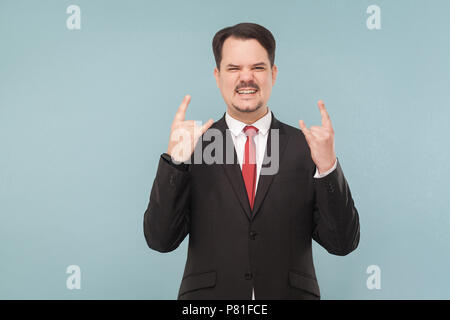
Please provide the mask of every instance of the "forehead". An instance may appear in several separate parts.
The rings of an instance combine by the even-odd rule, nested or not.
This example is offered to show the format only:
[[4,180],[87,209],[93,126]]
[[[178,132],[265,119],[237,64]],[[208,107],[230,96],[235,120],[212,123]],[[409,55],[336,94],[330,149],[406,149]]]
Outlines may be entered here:
[[232,37],[228,37],[224,42],[222,49],[222,59],[221,64],[222,64],[249,65],[261,62],[265,62],[269,65],[269,59],[268,54],[265,48],[255,39],[239,39]]

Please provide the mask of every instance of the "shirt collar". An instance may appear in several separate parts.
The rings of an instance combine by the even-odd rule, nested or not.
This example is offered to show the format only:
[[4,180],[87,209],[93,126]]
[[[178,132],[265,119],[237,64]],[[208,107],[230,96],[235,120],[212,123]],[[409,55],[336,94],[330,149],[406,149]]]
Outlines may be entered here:
[[[257,128],[259,133],[266,135],[270,127],[272,117],[270,109],[267,106],[267,112],[264,116],[253,123],[251,125]],[[244,127],[249,125],[236,119],[231,116],[226,111],[225,120],[227,125],[230,130],[233,134],[234,136],[238,136],[242,132]]]

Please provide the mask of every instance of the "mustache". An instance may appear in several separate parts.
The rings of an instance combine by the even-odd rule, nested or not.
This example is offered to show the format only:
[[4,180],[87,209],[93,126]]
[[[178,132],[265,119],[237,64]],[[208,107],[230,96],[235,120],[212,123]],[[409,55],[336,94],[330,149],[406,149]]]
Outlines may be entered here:
[[259,86],[257,84],[252,81],[248,82],[243,82],[239,83],[239,85],[234,89],[237,90],[238,90],[242,88],[251,88],[259,90]]

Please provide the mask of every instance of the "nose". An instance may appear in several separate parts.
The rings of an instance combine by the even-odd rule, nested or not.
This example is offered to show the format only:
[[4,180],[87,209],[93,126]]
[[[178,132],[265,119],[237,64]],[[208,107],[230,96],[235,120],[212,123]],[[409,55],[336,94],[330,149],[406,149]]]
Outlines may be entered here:
[[253,72],[252,70],[244,69],[240,72],[239,76],[239,80],[242,82],[247,82],[251,80],[254,80],[253,76]]

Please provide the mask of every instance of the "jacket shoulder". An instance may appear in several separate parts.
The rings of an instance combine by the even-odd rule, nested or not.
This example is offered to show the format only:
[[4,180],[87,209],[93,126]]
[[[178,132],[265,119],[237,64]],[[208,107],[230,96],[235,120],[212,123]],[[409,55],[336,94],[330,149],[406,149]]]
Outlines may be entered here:
[[279,123],[281,129],[292,139],[298,139],[304,141],[306,144],[306,140],[304,135],[300,128],[297,128],[295,127],[280,121],[281,120],[277,120]]

